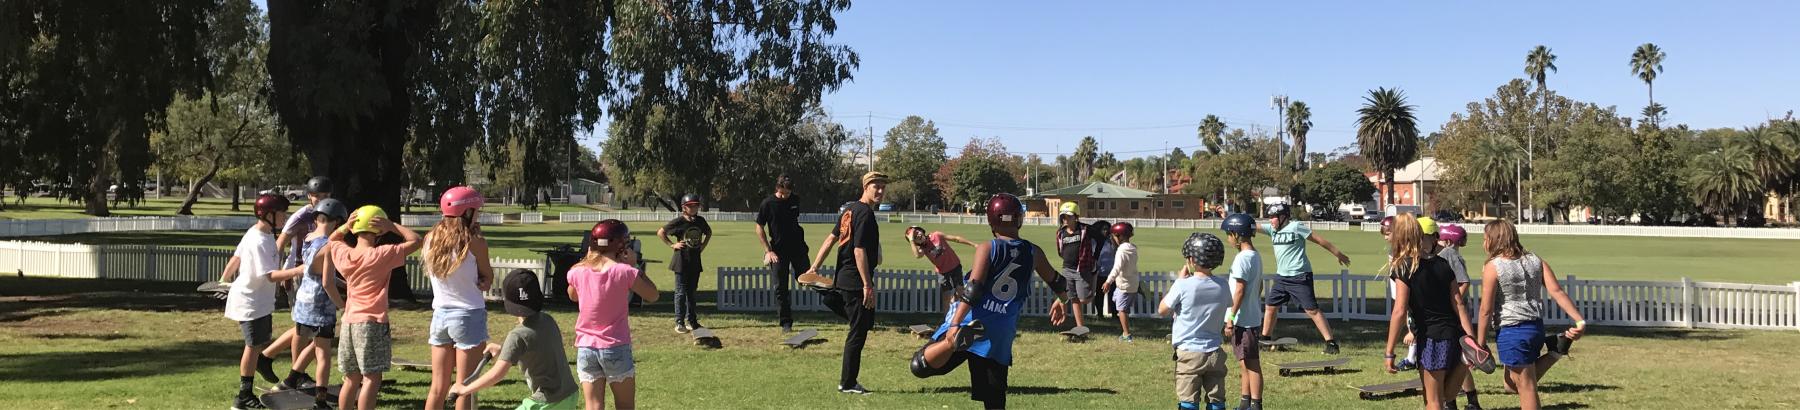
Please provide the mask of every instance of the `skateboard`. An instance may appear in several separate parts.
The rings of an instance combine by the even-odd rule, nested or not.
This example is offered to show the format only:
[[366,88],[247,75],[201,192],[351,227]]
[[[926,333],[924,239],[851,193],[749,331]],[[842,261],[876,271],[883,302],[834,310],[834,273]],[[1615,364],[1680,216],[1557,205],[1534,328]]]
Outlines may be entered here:
[[414,370],[428,370],[432,367],[430,363],[417,361],[405,358],[394,356],[390,360],[391,365],[402,368]]
[[1090,330],[1084,326],[1079,326],[1060,333],[1066,342],[1075,343],[1081,343],[1087,341]]
[[[483,371],[491,361],[493,356],[484,354],[482,359],[473,370],[461,383],[466,386],[479,378]],[[446,399],[447,407],[455,407],[455,403],[458,399],[460,395],[456,393],[449,393]]]
[[1463,336],[1460,341],[1462,344],[1462,357],[1463,363],[1472,365],[1474,369],[1482,372],[1486,374],[1492,374],[1496,369],[1496,365],[1494,361],[1493,356],[1485,346],[1476,342],[1472,336]]
[[785,345],[791,349],[797,349],[802,348],[811,343],[817,337],[819,332],[814,329],[805,329],[800,331],[796,334],[782,341],[781,344]]
[[928,325],[920,324],[908,326],[906,331],[922,339],[929,339],[936,330]]
[[219,299],[225,299],[231,288],[231,284],[212,281],[208,281],[200,284],[196,289],[197,292]]
[[1276,364],[1279,374],[1284,377],[1292,376],[1297,370],[1322,369],[1327,373],[1334,372],[1336,368],[1344,365],[1349,362],[1349,358],[1341,358],[1331,360],[1304,362],[1281,364]]
[[1264,349],[1268,351],[1285,351],[1297,344],[1298,340],[1292,337],[1283,337],[1268,341],[1263,343]]
[[710,349],[718,349],[723,347],[721,341],[711,329],[702,327],[693,329],[690,334],[693,339],[695,345],[704,347]]
[[[265,406],[272,410],[309,410],[314,408],[315,400],[318,387],[311,388],[270,391],[262,394],[259,399]],[[335,404],[337,397],[336,392],[341,391],[342,385],[325,386],[328,396],[327,400]]]
[[1392,393],[1409,394],[1419,391],[1422,387],[1422,381],[1417,379],[1405,381],[1365,386],[1351,386],[1359,391],[1359,398],[1366,400],[1371,400],[1376,398],[1381,395]]

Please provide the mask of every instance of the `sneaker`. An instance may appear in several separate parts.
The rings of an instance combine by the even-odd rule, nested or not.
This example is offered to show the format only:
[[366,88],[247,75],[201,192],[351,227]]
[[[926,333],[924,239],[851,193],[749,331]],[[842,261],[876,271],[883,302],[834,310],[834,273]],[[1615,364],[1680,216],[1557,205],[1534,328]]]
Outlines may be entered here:
[[1463,409],[1464,410],[1482,410],[1482,407],[1475,403],[1470,403],[1466,405],[1465,405]]
[[1397,370],[1402,371],[1409,371],[1417,369],[1417,364],[1410,359],[1401,359],[1396,365]]
[[865,395],[870,393],[869,390],[864,387],[859,383],[848,387],[839,386],[839,392],[844,393],[861,394]]
[[254,394],[247,390],[240,390],[236,398],[232,407],[233,410],[268,409]]
[[677,324],[675,328],[675,332],[678,333],[685,334],[690,332],[690,328],[689,328],[684,324]]
[[970,323],[961,327],[954,343],[956,351],[965,351],[972,346],[973,343],[985,339],[985,326],[981,320],[975,320]]
[[316,400],[314,406],[312,410],[335,410],[332,403],[322,400]]
[[1338,344],[1334,341],[1327,341],[1324,348],[1323,353],[1330,355],[1334,355],[1338,354],[1340,350]]
[[1555,340],[1549,347],[1550,351],[1563,356],[1567,356],[1574,340],[1561,333],[1555,334]]
[[1128,334],[1119,336],[1119,340],[1123,342],[1129,343],[1133,342],[1133,339],[1131,335]]
[[792,324],[790,323],[785,323],[780,325],[783,334],[792,332]]
[[318,387],[316,380],[310,377],[310,375],[306,373],[296,373],[298,382],[296,388],[303,389],[310,389]]
[[831,288],[834,283],[832,280],[816,273],[810,272],[802,274],[796,278],[797,282],[801,285],[817,288]]
[[274,371],[272,365],[275,359],[259,355],[257,357],[256,372],[264,378],[268,382],[273,384],[278,383],[281,379]]

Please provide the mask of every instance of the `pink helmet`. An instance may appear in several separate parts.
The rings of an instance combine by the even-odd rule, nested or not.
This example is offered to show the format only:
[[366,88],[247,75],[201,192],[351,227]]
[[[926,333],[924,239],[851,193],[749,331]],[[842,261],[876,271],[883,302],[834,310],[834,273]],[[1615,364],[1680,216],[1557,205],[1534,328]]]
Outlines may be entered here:
[[1465,246],[1467,234],[1465,229],[1458,225],[1454,224],[1447,224],[1440,228],[1438,234],[1439,240],[1451,243],[1457,246]]
[[464,215],[465,211],[479,209],[484,205],[485,199],[479,192],[466,186],[458,186],[451,188],[444,192],[439,201],[441,211],[443,215],[455,217]]

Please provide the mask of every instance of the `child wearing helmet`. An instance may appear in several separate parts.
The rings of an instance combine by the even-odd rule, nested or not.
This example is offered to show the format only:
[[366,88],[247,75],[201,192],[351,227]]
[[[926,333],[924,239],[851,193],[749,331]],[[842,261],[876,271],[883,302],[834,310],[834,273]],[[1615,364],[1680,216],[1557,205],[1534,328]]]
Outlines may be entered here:
[[1083,306],[1091,302],[1094,295],[1094,269],[1097,264],[1097,253],[1101,247],[1099,241],[1105,239],[1094,235],[1089,235],[1089,225],[1080,222],[1079,205],[1074,202],[1063,202],[1059,207],[1058,216],[1061,228],[1056,231],[1057,251],[1062,260],[1060,272],[1070,284],[1073,298],[1070,302],[1076,329],[1085,329]]
[[1385,368],[1390,373],[1397,372],[1395,348],[1409,318],[1414,325],[1413,334],[1420,347],[1419,369],[1425,392],[1426,408],[1454,408],[1454,396],[1462,386],[1469,370],[1462,362],[1462,337],[1474,333],[1462,298],[1457,296],[1456,276],[1447,262],[1436,256],[1436,222],[1408,214],[1396,216],[1390,243],[1394,250],[1390,273],[1395,289],[1395,307],[1390,317],[1389,330],[1385,351]]
[[1351,260],[1336,248],[1332,243],[1313,231],[1305,224],[1292,220],[1290,207],[1285,204],[1272,204],[1267,207],[1269,222],[1261,227],[1269,237],[1276,259],[1276,279],[1264,297],[1265,306],[1262,333],[1263,342],[1272,340],[1277,321],[1277,312],[1281,306],[1291,303],[1299,306],[1311,320],[1324,340],[1325,346],[1323,350],[1324,354],[1338,354],[1339,347],[1331,332],[1330,326],[1319,309],[1314,290],[1313,270],[1307,255],[1307,242],[1316,243],[1333,254],[1341,265],[1347,267]]
[[[1221,223],[1221,230],[1225,232],[1228,244],[1238,250],[1230,268],[1231,302],[1226,314],[1226,336],[1231,340],[1233,353],[1238,359],[1243,372],[1240,384],[1240,404],[1237,409],[1261,410],[1263,396],[1263,381],[1260,368],[1260,350],[1259,336],[1263,318],[1255,308],[1261,304],[1262,262],[1253,242],[1256,229],[1254,220],[1250,215],[1238,213],[1227,216]],[[1245,307],[1250,309],[1249,314],[1244,314]]]
[[956,288],[960,286],[963,280],[963,265],[956,251],[950,245],[951,241],[977,248],[978,244],[956,235],[947,234],[941,231],[926,232],[924,228],[917,226],[909,226],[903,234],[909,244],[915,258],[927,258],[941,277],[939,289],[942,300],[941,306],[947,311]]
[[[703,268],[701,255],[709,243],[713,233],[706,219],[698,214],[704,198],[697,194],[687,194],[682,197],[681,212],[657,231],[657,237],[674,251],[669,264],[676,277],[674,302],[676,333],[684,333],[703,327],[698,321],[696,303],[699,278]],[[670,240],[671,235],[677,240]]]
[[987,217],[994,239],[977,245],[974,264],[957,300],[929,341],[916,352],[911,363],[911,371],[916,377],[925,378],[947,374],[967,362],[970,375],[970,399],[983,402],[984,408],[1000,409],[1006,406],[1008,372],[1013,360],[1012,350],[1023,305],[1030,299],[1032,273],[1046,282],[1057,297],[1050,309],[1050,322],[1057,326],[1066,320],[1063,303],[1068,296],[1063,278],[1049,263],[1040,247],[1018,237],[1018,230],[1023,221],[1024,214],[1017,197],[1005,193],[992,196],[987,203]]
[[[338,409],[376,409],[383,373],[389,369],[391,361],[391,332],[388,315],[389,283],[393,276],[392,271],[405,265],[407,256],[418,251],[423,244],[421,237],[414,231],[390,220],[379,206],[366,205],[353,212],[350,220],[333,232],[325,250],[330,256],[328,260],[343,276],[347,289],[339,334],[338,359],[345,381],[339,396]],[[400,243],[378,244],[378,238],[388,234],[398,234],[401,238]]]
[[253,210],[257,223],[245,232],[221,275],[220,283],[230,283],[223,316],[236,322],[245,342],[239,364],[240,386],[233,404],[234,408],[264,408],[252,389],[255,372],[271,383],[278,382],[272,367],[273,358],[261,352],[270,344],[272,315],[277,297],[277,282],[291,278],[294,274],[284,272],[280,278],[273,275],[277,270],[277,244],[278,222],[285,219],[289,203],[286,198],[263,193],[254,203]]
[[[319,380],[329,380],[333,343],[336,338],[336,312],[344,300],[335,283],[338,279],[336,270],[329,267],[328,257],[323,250],[329,239],[329,235],[347,220],[349,211],[346,205],[336,199],[324,198],[312,204],[311,221],[307,224],[313,230],[302,234],[299,265],[272,273],[272,277],[297,276],[298,281],[291,311],[294,327],[288,333],[295,359],[288,375],[278,387],[295,389],[315,387],[316,382],[304,372],[307,363],[316,363],[315,371]],[[327,402],[328,392],[323,389],[315,389],[316,407],[330,407]]]
[[631,240],[629,230],[625,223],[615,219],[599,221],[589,232],[593,243],[583,260],[570,269],[568,294],[578,305],[575,343],[577,350],[576,366],[585,402],[590,406],[603,406],[607,390],[611,390],[617,408],[626,409],[635,407],[635,368],[628,314],[629,294],[635,294],[647,302],[654,302],[659,295],[656,285],[641,271],[634,267],[637,255],[627,247]]
[[[442,217],[424,238],[423,267],[431,284],[433,313],[428,335],[431,354],[431,381],[425,404],[427,410],[441,409],[452,385],[475,371],[488,340],[487,315],[485,295],[492,285],[494,277],[489,257],[489,249],[478,222],[481,207],[486,203],[481,193],[467,186],[457,186],[448,189],[440,196],[439,207]],[[475,396],[459,396],[455,404],[456,409],[474,408]]]
[[1209,233],[1195,232],[1181,246],[1185,262],[1177,280],[1170,287],[1158,307],[1158,315],[1172,317],[1171,342],[1174,347],[1176,393],[1179,409],[1198,409],[1203,399],[1207,410],[1224,410],[1225,353],[1221,348],[1224,338],[1226,310],[1231,298],[1228,284],[1224,278],[1213,275],[1213,270],[1223,262],[1224,245],[1217,237]]
[[1126,222],[1120,222],[1109,226],[1110,241],[1115,249],[1112,258],[1108,276],[1102,283],[1102,293],[1110,293],[1114,310],[1121,326],[1120,340],[1127,342],[1133,341],[1128,321],[1131,308],[1135,304],[1141,282],[1138,267],[1137,247],[1130,240],[1135,234],[1133,225]]
[[[302,264],[304,248],[307,243],[304,237],[315,230],[316,208],[320,201],[330,198],[333,187],[330,178],[323,176],[315,176],[308,180],[304,190],[308,203],[291,213],[283,224],[277,239],[277,244],[282,260],[279,266],[284,269],[290,269]],[[311,387],[316,384],[314,379],[301,370],[312,360],[311,356],[304,353],[308,347],[306,342],[295,343],[298,329],[289,329],[277,337],[262,353],[266,356],[272,357],[287,349],[293,359],[293,369],[288,377],[278,384],[277,388],[292,388]],[[281,287],[286,291],[291,304],[298,304],[298,285],[283,282]]]

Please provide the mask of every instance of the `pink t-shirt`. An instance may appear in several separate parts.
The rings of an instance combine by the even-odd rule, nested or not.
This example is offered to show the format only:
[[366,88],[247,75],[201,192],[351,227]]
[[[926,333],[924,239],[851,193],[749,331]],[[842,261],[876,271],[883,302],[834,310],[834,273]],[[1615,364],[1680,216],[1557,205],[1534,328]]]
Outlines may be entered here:
[[569,283],[578,299],[578,313],[575,330],[575,343],[577,347],[606,348],[631,343],[628,315],[628,306],[630,289],[639,275],[639,271],[630,265],[614,263],[597,270],[587,266],[577,266],[569,270]]
[[399,245],[382,245],[371,248],[352,248],[342,241],[331,241],[325,246],[330,251],[332,266],[342,274],[346,283],[346,304],[342,321],[348,323],[388,323],[388,289],[393,270],[406,264],[406,254]]
[[952,247],[945,239],[945,235],[941,232],[934,232],[927,236],[927,246],[924,252],[925,256],[929,259],[939,273],[946,273],[961,266],[960,258]]

